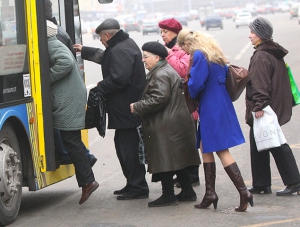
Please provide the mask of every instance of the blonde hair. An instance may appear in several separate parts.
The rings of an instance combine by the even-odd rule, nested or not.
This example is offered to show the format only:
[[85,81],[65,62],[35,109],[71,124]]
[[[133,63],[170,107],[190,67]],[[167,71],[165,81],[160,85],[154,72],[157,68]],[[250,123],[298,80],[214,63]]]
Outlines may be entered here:
[[224,65],[229,62],[228,61],[223,53],[216,40],[210,35],[206,33],[203,33],[198,31],[186,29],[182,29],[179,33],[177,39],[179,46],[183,45],[184,43],[188,43],[190,46],[190,52],[189,54],[193,55],[193,54],[196,50],[200,50],[205,56],[208,61],[211,62],[216,63],[220,65]]

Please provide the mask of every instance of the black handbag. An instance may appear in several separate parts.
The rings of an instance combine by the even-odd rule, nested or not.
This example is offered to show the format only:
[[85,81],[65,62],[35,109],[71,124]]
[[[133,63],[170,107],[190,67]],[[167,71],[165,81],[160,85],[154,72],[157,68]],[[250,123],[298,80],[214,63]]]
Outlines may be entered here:
[[87,106],[85,118],[85,129],[90,129],[96,127],[99,133],[103,138],[105,137],[106,125],[106,104],[105,99],[99,91],[98,92],[96,88],[94,88],[90,90],[87,103]]

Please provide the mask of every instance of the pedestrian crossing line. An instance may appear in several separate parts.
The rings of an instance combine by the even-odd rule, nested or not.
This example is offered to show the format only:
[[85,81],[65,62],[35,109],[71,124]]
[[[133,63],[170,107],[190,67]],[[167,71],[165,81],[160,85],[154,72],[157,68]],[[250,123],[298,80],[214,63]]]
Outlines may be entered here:
[[235,60],[239,60],[247,50],[249,48],[251,44],[251,42],[250,42],[246,45],[245,46],[240,52],[234,59]]
[[259,227],[268,226],[280,224],[285,223],[289,223],[293,222],[300,221],[300,218],[294,218],[292,219],[288,219],[276,221],[271,222],[267,222],[258,224],[243,226],[239,226],[242,227]]
[[296,148],[300,149],[300,144],[294,144],[290,145],[291,148],[295,148],[298,149]]
[[[283,187],[284,186],[280,186],[272,185],[272,187],[271,185],[272,189],[282,189]],[[252,180],[247,180],[249,181],[244,181],[246,185],[251,185],[252,187]],[[281,179],[281,177],[272,177],[272,180],[276,180]]]

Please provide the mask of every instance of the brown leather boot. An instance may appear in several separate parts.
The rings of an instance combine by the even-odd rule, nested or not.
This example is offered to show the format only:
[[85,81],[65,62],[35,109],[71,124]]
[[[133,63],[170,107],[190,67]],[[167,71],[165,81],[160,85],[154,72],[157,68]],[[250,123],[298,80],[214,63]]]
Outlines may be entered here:
[[99,186],[99,184],[95,181],[91,183],[82,187],[82,194],[81,198],[79,202],[80,205],[84,203],[90,196]]
[[240,206],[234,209],[237,211],[240,212],[247,210],[248,201],[253,208],[253,198],[252,194],[248,191],[245,185],[244,181],[242,177],[239,169],[236,163],[237,162],[235,162],[224,168],[227,173],[234,184],[240,195]]
[[212,163],[204,163],[203,165],[204,169],[205,177],[206,190],[205,195],[201,203],[193,206],[196,208],[202,209],[207,208],[213,203],[214,209],[217,209],[218,197],[215,191],[215,187],[216,171],[216,166],[215,162],[210,162]]

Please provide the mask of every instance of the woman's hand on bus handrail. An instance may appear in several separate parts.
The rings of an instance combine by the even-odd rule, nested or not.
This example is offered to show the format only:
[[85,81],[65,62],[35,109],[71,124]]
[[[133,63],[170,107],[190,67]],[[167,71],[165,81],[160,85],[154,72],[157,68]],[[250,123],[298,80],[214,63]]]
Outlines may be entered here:
[[74,44],[73,47],[77,53],[77,51],[81,52],[83,46],[80,44]]

